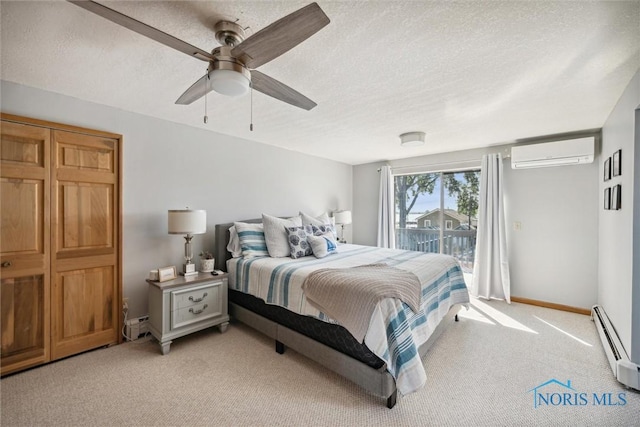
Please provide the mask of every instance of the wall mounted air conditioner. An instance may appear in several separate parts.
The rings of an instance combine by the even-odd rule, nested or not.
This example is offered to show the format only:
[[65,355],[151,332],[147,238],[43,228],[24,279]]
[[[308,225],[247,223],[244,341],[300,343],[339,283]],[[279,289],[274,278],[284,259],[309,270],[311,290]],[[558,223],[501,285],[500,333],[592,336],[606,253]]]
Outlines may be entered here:
[[640,391],[640,366],[632,362],[629,358],[615,329],[611,323],[602,306],[596,305],[592,307],[592,319],[595,323],[598,334],[600,338],[606,355],[614,375],[619,382],[629,387]]
[[537,168],[542,167],[573,165],[592,163],[594,159],[595,137],[582,138],[520,146],[515,146],[511,148],[511,165],[513,169]]

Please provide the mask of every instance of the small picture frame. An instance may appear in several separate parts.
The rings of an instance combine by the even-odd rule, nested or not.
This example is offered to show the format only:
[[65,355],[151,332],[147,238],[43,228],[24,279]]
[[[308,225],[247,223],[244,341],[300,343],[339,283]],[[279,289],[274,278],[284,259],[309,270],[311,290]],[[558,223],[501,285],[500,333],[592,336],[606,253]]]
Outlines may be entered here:
[[606,210],[610,210],[611,208],[611,189],[610,187],[606,187],[604,191],[604,209]]
[[605,160],[604,165],[604,174],[603,179],[605,182],[611,179],[611,157],[609,157]]
[[613,154],[612,159],[612,175],[613,177],[622,175],[621,164],[621,149],[620,149]]
[[158,280],[159,282],[163,282],[175,279],[177,276],[176,266],[169,266],[167,267],[159,268],[158,271]]
[[611,202],[611,209],[614,210],[620,210],[621,208],[621,184],[615,185],[617,186],[612,187]]

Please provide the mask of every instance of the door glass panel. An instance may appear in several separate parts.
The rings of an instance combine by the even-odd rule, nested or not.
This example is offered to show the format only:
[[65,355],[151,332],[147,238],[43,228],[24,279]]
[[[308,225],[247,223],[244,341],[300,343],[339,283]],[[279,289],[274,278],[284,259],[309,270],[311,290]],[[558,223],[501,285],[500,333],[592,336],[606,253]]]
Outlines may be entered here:
[[396,210],[395,214],[396,234],[396,248],[416,251],[448,254],[457,258],[465,272],[472,272],[475,249],[479,184],[479,170],[458,172],[434,173],[394,176]]

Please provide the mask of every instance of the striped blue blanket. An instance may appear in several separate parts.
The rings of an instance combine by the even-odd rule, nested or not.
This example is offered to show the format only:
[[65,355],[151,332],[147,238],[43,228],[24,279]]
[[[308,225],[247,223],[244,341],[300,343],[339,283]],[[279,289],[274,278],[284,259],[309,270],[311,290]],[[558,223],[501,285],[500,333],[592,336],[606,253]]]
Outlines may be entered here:
[[406,395],[423,387],[426,381],[426,375],[418,349],[430,336],[452,306],[469,303],[469,297],[460,266],[454,258],[444,255],[345,244],[339,246],[339,253],[318,259],[312,256],[297,259],[285,258],[235,258],[228,261],[229,287],[258,297],[270,304],[278,305],[302,315],[309,315],[330,323],[338,323],[308,304],[301,288],[305,278],[311,271],[321,268],[342,268],[382,262],[392,267],[412,272],[419,278],[422,288],[421,310],[415,314],[408,305],[395,298],[384,299],[376,306],[364,342],[371,351],[386,362],[387,369],[394,378],[399,392]]

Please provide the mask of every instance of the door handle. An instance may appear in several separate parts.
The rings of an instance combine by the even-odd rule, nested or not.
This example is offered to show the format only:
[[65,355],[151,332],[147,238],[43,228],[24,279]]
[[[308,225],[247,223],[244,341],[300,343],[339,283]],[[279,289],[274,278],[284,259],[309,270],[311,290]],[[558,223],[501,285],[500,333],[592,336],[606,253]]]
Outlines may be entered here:
[[4,268],[9,267],[13,264],[9,261],[4,261],[6,262],[2,262],[1,267]]

